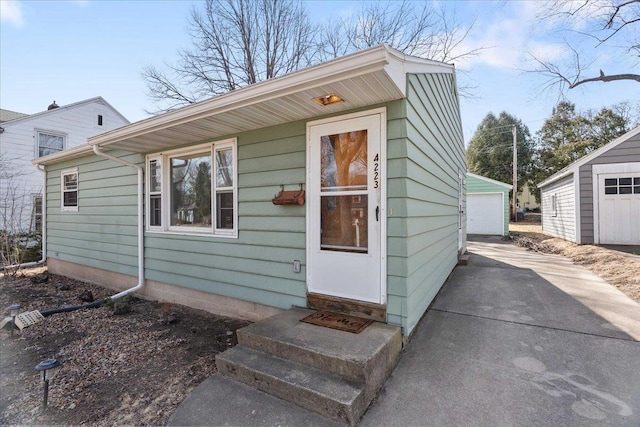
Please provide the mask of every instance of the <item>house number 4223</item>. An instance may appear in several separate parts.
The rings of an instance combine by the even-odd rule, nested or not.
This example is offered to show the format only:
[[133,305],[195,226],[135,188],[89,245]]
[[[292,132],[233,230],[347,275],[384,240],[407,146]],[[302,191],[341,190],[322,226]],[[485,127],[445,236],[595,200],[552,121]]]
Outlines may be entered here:
[[374,158],[373,166],[374,182],[374,189],[380,188],[379,187],[379,154],[376,154]]

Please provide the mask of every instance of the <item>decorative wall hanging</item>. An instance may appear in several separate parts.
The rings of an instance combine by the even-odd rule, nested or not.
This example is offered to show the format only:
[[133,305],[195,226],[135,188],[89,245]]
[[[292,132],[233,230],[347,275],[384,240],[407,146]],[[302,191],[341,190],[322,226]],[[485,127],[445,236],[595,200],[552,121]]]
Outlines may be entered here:
[[284,185],[281,185],[281,191],[272,199],[273,205],[301,205],[305,203],[305,190],[303,190],[303,184],[300,184],[300,190],[292,190],[284,191]]

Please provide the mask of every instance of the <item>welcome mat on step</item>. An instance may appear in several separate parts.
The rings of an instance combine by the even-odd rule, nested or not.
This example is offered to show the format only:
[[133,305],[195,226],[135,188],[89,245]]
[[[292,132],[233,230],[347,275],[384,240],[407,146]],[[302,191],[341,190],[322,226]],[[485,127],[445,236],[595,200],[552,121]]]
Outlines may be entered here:
[[304,318],[300,319],[300,321],[320,326],[358,334],[371,324],[373,320],[332,312],[324,310],[320,310]]

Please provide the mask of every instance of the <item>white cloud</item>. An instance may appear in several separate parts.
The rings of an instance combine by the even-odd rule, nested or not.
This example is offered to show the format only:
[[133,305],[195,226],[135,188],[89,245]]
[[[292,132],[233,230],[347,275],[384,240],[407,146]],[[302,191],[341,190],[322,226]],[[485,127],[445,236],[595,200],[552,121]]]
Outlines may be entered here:
[[24,24],[24,20],[20,3],[18,0],[0,0],[0,21],[4,23],[8,23],[18,28],[22,27]]
[[524,64],[530,60],[530,53],[543,60],[555,60],[563,58],[569,53],[566,46],[549,38],[550,28],[538,19],[540,11],[537,2],[515,2],[507,3],[502,7],[489,11],[480,17],[474,29],[472,37],[465,41],[465,48],[485,48],[480,54],[472,58],[469,65],[477,65],[482,64],[494,67],[516,71],[523,68]]

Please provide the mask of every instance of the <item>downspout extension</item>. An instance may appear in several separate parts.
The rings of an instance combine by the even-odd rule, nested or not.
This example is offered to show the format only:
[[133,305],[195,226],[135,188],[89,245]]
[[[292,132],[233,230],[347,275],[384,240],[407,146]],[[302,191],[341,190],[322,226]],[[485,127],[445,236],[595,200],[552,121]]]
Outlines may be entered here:
[[137,170],[138,180],[138,284],[130,289],[125,290],[110,297],[110,299],[115,300],[140,290],[144,285],[144,236],[143,197],[144,193],[143,168],[135,164],[107,154],[101,151],[97,145],[93,145],[93,150],[96,155],[106,158],[126,166],[132,167]]

